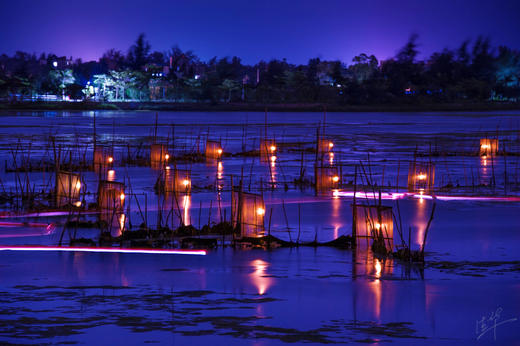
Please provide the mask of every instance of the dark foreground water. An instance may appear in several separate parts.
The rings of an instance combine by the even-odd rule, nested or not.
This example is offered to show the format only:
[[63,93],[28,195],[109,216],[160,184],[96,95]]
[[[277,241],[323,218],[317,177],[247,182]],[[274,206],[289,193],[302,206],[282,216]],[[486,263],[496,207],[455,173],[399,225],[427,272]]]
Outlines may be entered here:
[[[327,134],[335,143],[334,165],[341,163],[344,183],[353,179],[354,164],[367,163],[369,153],[372,179],[388,186],[384,191],[395,192],[406,185],[407,168],[417,147],[419,154],[431,153],[436,167],[436,188],[451,186],[437,194],[457,198],[438,201],[426,248],[426,267],[410,266],[395,260],[379,260],[361,249],[356,252],[323,247],[263,250],[234,250],[230,248],[209,251],[206,256],[127,254],[0,252],[0,344],[179,344],[258,345],[339,343],[448,344],[520,345],[520,246],[519,159],[519,114],[512,112],[506,114],[466,113],[422,114],[327,114]],[[307,177],[312,178],[313,155],[310,151],[322,113],[274,113],[268,115],[268,132],[281,146],[275,164],[270,166],[255,158],[238,156],[225,157],[221,164],[180,164],[184,168],[191,168],[194,190],[182,203],[183,219],[196,226],[221,220],[229,211],[230,174],[250,177],[251,191],[260,192],[259,184],[269,182],[276,189],[262,191],[268,213],[272,210],[271,233],[282,239],[327,241],[352,232],[351,197],[316,196],[312,189],[299,190],[291,182],[300,174],[302,149]],[[175,155],[194,149],[198,138],[221,139],[226,153],[257,149],[264,126],[264,113],[159,113],[159,140],[171,145]],[[3,113],[0,119],[0,160],[11,164],[15,145],[38,158],[48,155],[48,136],[53,133],[63,147],[78,146],[92,149],[93,113],[36,112],[32,113]],[[132,209],[127,219],[135,225],[142,221],[135,204],[147,195],[149,224],[157,222],[158,200],[153,188],[158,173],[150,168],[117,165],[130,146],[132,151],[149,144],[155,118],[152,112],[96,112],[98,139],[106,145],[115,145],[115,180],[130,181],[136,197],[128,198]],[[0,227],[0,244],[57,245],[66,217],[40,216],[35,218],[5,219],[11,221],[55,222],[57,228]],[[399,201],[402,222],[416,248],[421,244],[434,201],[408,198]],[[475,155],[481,137],[498,137],[512,155],[484,160]],[[29,173],[31,182],[42,188],[48,185],[49,173]],[[2,189],[16,189],[16,174],[2,172]],[[79,229],[77,235],[97,239],[99,229]],[[85,172],[85,178],[91,192],[95,192],[95,173]],[[385,199],[384,204],[395,208],[397,202]],[[173,218],[162,222],[178,225],[179,220]],[[66,244],[71,232],[63,233]],[[172,123],[175,141],[171,141]]]

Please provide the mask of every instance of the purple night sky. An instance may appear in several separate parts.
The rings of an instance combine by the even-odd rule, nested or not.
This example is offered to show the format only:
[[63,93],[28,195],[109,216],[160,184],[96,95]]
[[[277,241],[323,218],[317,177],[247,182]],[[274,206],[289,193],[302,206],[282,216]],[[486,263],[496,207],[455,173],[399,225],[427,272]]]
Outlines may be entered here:
[[364,1],[332,0],[310,1],[268,1],[256,2],[244,0],[203,1],[178,1],[158,0],[149,2],[126,0],[99,0],[81,1],[59,0],[44,1],[22,0],[13,1],[3,0],[0,4],[0,53],[12,54],[17,50],[40,53],[47,52],[81,58],[85,61],[96,60],[111,47],[125,52],[140,32],[145,32],[153,50],[165,51],[177,43],[183,50],[192,49],[203,61],[215,56],[240,56],[245,63],[254,63],[262,59],[284,58],[293,63],[305,63],[309,58],[338,59],[349,63],[353,56],[363,52],[376,55],[380,60],[393,56],[413,32],[418,33],[422,57],[446,47],[455,49],[464,39],[473,39],[479,34],[491,37],[493,45],[506,45],[518,49],[520,45],[519,1],[487,0],[390,1],[386,0]]

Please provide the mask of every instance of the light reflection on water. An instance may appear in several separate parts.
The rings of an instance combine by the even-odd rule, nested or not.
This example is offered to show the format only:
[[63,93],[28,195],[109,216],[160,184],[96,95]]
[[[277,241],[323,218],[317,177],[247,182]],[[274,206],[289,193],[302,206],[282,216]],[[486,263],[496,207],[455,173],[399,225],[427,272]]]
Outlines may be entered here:
[[264,295],[273,283],[273,279],[267,276],[267,270],[269,266],[269,263],[260,259],[256,259],[250,262],[250,263],[254,270],[250,275],[251,281],[256,288],[259,295]]
[[[2,262],[11,264],[0,268],[3,296],[13,298],[2,303],[5,309],[16,305],[19,299],[29,306],[29,310],[17,309],[15,315],[19,318],[32,315],[30,310],[45,308],[46,296],[52,300],[53,309],[48,313],[51,318],[45,325],[52,327],[63,315],[72,320],[87,318],[93,313],[99,323],[112,323],[114,311],[123,319],[133,318],[149,324],[145,331],[114,323],[110,329],[124,341],[144,335],[162,340],[160,332],[164,322],[169,328],[167,333],[178,333],[188,321],[197,330],[205,330],[201,321],[227,316],[237,320],[245,316],[254,316],[253,324],[266,333],[263,328],[288,328],[294,335],[294,330],[314,331],[335,320],[341,325],[356,324],[356,338],[361,339],[403,341],[398,332],[388,335],[370,333],[375,329],[385,332],[382,326],[387,323],[410,323],[405,325],[415,335],[429,338],[421,339],[421,343],[438,344],[439,338],[456,337],[466,343],[473,339],[472,331],[463,328],[491,306],[503,305],[509,314],[520,309],[520,300],[510,294],[518,285],[505,282],[487,281],[482,287],[466,280],[443,280],[444,274],[428,270],[428,280],[400,280],[393,263],[376,258],[366,249],[355,252],[323,248],[300,248],[296,249],[279,249],[270,253],[254,251],[217,251],[202,257],[159,257],[155,255],[64,253],[32,253],[22,258],[15,254],[1,253]],[[220,322],[212,327],[217,329],[211,336],[214,343],[229,344],[237,340]],[[96,324],[68,337],[73,340],[96,337]],[[319,332],[348,341],[354,332],[350,329],[327,332],[326,328]],[[515,338],[515,328],[498,330],[505,343]],[[176,318],[164,315],[165,306],[174,306]],[[193,337],[191,344],[207,344],[205,338]],[[240,341],[249,343],[253,340],[241,334]],[[261,340],[268,345],[274,343],[270,336]],[[354,277],[349,276],[350,268],[358,274]],[[41,321],[33,321],[33,327],[39,327]],[[198,313],[185,313],[194,307]],[[73,309],[81,306],[89,309]],[[496,293],[490,297],[489,291]]]
[[[219,256],[210,256],[195,263],[190,260],[172,258],[171,262],[150,260],[146,258],[114,255],[94,257],[75,253],[73,264],[79,281],[128,286],[136,283],[161,288],[214,290],[233,295],[252,285],[258,295],[283,298],[286,303],[255,304],[257,313],[268,316],[270,310],[275,319],[286,308],[307,308],[315,313],[304,316],[313,321],[330,318],[324,314],[320,315],[312,301],[321,298],[323,302],[332,301],[330,311],[342,310],[337,314],[348,320],[353,317],[345,311],[354,305],[355,314],[360,320],[379,321],[429,321],[418,328],[426,335],[447,335],[446,311],[450,311],[449,318],[461,314],[459,325],[471,324],[475,316],[488,312],[484,301],[515,307],[513,311],[520,311],[517,296],[511,293],[519,290],[515,282],[513,290],[507,280],[517,280],[515,272],[503,272],[505,282],[498,285],[487,279],[479,281],[470,275],[458,280],[433,281],[442,275],[432,269],[426,269],[426,282],[418,280],[395,280],[402,266],[392,261],[375,258],[367,249],[357,249],[351,263],[343,257],[351,253],[322,248],[314,251],[298,250],[301,256],[290,255],[283,249],[274,250],[281,255],[272,260],[254,250],[231,262],[223,262]],[[517,205],[487,204],[460,202],[439,202],[427,249],[434,252],[430,260],[444,259],[446,252],[457,260],[480,259],[485,256],[515,260],[518,241]],[[363,159],[367,150],[375,150],[374,169],[388,167],[389,180],[394,181],[391,165],[398,159],[409,160],[416,144],[432,134],[464,127],[467,121],[454,115],[420,116],[423,127],[384,123],[404,119],[412,125],[419,117],[379,115],[333,114],[338,125],[330,129],[338,139],[336,159],[348,164]],[[332,228],[331,236],[336,239],[351,222],[350,200],[336,197],[329,200],[314,200],[302,206],[302,232],[310,241],[320,231],[320,240],[331,240],[321,235]],[[35,263],[24,257],[17,256],[0,267],[4,284],[14,277],[12,284],[46,282],[58,284],[70,283],[72,274],[60,273],[60,261],[49,256]],[[412,242],[421,245],[433,201],[425,199],[402,201],[403,230],[406,239],[408,227],[412,226]],[[500,158],[470,156],[471,173],[476,172],[475,183],[489,184],[494,174],[497,180],[505,176],[500,171],[504,166]],[[284,153],[284,161],[270,160],[268,178],[263,169],[262,179],[279,184],[281,171],[285,181],[298,176],[299,165],[294,163],[294,155]],[[222,190],[224,182],[224,162],[208,161],[196,183],[214,183],[216,175],[220,199],[225,203],[228,196]],[[289,114],[279,119],[293,119],[287,127],[295,139],[313,140],[306,136],[310,122],[299,115]],[[440,176],[453,175],[451,182],[463,181],[458,157],[448,158],[446,164],[438,166]],[[149,169],[132,167],[136,192],[147,191],[154,181],[145,179]],[[183,196],[178,203],[171,202],[171,208],[179,208],[185,224],[191,224],[191,196]],[[135,138],[133,123],[147,118],[130,114],[119,129],[130,138]],[[284,217],[275,206],[273,225],[277,224],[280,236],[287,239]],[[298,208],[286,201],[291,230],[297,230]],[[240,173],[240,166],[230,158],[226,163],[226,174]],[[247,268],[247,272],[230,275],[228,269],[234,265]],[[163,114],[183,122],[191,118],[181,113]],[[118,232],[126,220],[122,213],[112,226]],[[14,138],[11,127],[1,127],[0,131],[9,138]],[[374,130],[380,135],[373,141],[363,140],[363,131],[370,132],[367,137],[372,139]],[[231,114],[218,121],[244,121]],[[195,114],[201,124],[208,121],[208,115]],[[496,119],[481,118],[489,126],[496,126]],[[349,156],[340,154],[352,149],[352,143],[356,143],[356,150]],[[295,275],[295,266],[305,269],[301,277]],[[34,243],[48,241],[36,236],[27,242]],[[172,271],[160,272],[166,262]],[[304,192],[295,196],[295,200],[308,197]],[[107,179],[115,179],[115,171],[110,170]],[[403,136],[412,134],[413,140],[402,141]],[[335,163],[332,152],[328,157],[330,166]],[[298,304],[295,295],[300,295],[305,304]],[[216,209],[215,199],[213,194],[202,202],[212,200]],[[179,126],[181,133],[192,125]],[[249,167],[251,161],[244,159],[244,166]],[[281,277],[268,275],[282,271]],[[32,267],[38,268],[39,272],[33,274]],[[468,287],[459,289],[467,281]],[[314,286],[321,297],[316,297]],[[378,121],[367,125],[374,118]],[[436,327],[428,330],[425,325]],[[100,136],[102,140],[112,138]],[[306,228],[314,231],[305,233]]]
[[108,169],[107,176],[107,180],[110,181],[115,181],[116,179],[116,175],[115,170],[111,169],[109,171]]
[[191,201],[191,196],[189,195],[184,195],[182,198],[183,219],[184,224],[187,225],[191,225],[191,217],[190,213]]
[[429,204],[432,204],[428,201],[421,199],[413,201],[416,207],[416,211],[414,219],[415,226],[417,230],[416,235],[415,243],[420,246],[423,243],[425,230],[428,220],[429,215],[426,215],[426,211]]
[[277,173],[276,164],[277,156],[273,155],[271,156],[270,157],[270,164],[269,162],[270,167],[269,169],[270,175],[270,179],[271,187],[274,188],[276,187],[277,177]]

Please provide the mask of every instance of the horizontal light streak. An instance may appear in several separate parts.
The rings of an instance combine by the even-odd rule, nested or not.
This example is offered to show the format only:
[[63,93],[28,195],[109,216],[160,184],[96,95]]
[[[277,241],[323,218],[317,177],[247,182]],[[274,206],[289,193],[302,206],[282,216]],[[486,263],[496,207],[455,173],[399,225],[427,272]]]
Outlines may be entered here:
[[50,229],[52,228],[52,224],[40,223],[32,223],[12,222],[0,222],[0,227],[28,227],[43,228]]
[[67,247],[38,246],[0,246],[0,251],[51,251],[74,252],[108,253],[121,253],[144,254],[153,254],[170,255],[174,254],[185,255],[206,255],[206,250],[168,249],[132,249],[110,248]]
[[[520,202],[520,197],[512,196],[514,197],[472,196],[455,196],[435,195],[435,196],[423,194],[411,193],[395,193],[381,192],[381,199],[386,200],[393,200],[406,198],[425,199],[431,200],[434,199],[445,201],[480,201],[503,202]],[[379,193],[367,192],[356,192],[356,198],[366,199],[370,199],[379,198]],[[335,191],[333,196],[346,197],[354,197],[354,192],[350,191]]]

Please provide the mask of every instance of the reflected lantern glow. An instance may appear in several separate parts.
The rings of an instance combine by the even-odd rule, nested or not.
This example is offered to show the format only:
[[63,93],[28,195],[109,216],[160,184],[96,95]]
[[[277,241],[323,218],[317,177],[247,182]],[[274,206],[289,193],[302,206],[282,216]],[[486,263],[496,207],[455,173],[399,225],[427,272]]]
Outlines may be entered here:
[[218,180],[222,180],[223,178],[223,165],[221,161],[219,161],[217,165],[217,178]]
[[375,262],[375,266],[374,264],[375,270],[375,275],[378,280],[381,276],[381,274],[382,268],[381,263],[379,259],[375,258],[374,260]]
[[107,180],[110,181],[115,181],[116,176],[115,175],[115,170],[108,170],[107,175]]
[[269,277],[266,277],[266,271],[269,265],[268,263],[260,259],[258,259],[251,261],[250,265],[254,268],[254,272],[250,274],[251,279],[252,283],[257,289],[258,295],[264,295],[268,289],[272,284],[273,279]]
[[185,195],[184,194],[182,204],[183,202],[183,220],[185,225],[190,225],[191,223],[190,213],[191,201],[191,196],[189,195]]

